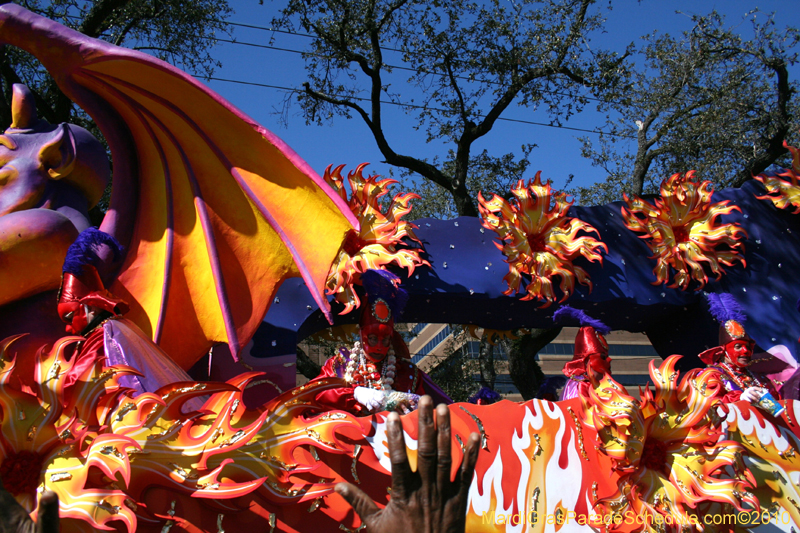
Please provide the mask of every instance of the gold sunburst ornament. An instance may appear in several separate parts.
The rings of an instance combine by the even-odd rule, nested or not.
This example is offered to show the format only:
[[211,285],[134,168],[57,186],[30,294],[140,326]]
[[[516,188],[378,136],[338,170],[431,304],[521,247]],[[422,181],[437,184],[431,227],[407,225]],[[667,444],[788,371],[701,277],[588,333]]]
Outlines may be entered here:
[[749,490],[756,486],[756,480],[740,458],[745,448],[733,440],[727,440],[723,429],[712,422],[717,400],[716,395],[722,384],[709,369],[689,371],[679,382],[675,366],[680,356],[672,355],[658,367],[651,361],[649,367],[654,393],[649,389],[644,390],[641,402],[629,396],[624,388],[608,376],[582,401],[588,417],[587,423],[595,428],[600,442],[599,450],[611,459],[613,470],[619,475],[618,493],[596,502],[595,511],[602,516],[617,516],[628,521],[612,521],[607,531],[630,531],[631,517],[636,517],[637,531],[651,532],[703,530],[697,517],[707,510],[720,510],[723,505],[736,512],[759,508],[758,501]]
[[366,164],[360,164],[354,172],[348,173],[347,180],[351,193],[349,197],[341,172],[345,165],[340,165],[332,171],[330,165],[325,172],[323,178],[349,206],[360,222],[360,233],[352,230],[346,235],[343,245],[330,270],[325,291],[346,307],[341,314],[346,314],[361,304],[353,287],[359,283],[361,274],[370,269],[380,270],[391,264],[407,269],[410,276],[416,267],[430,264],[420,257],[422,248],[407,248],[402,241],[405,236],[418,243],[413,231],[416,227],[402,218],[412,210],[411,200],[420,199],[419,195],[412,193],[397,193],[384,210],[379,199],[389,192],[389,187],[398,182],[389,178],[378,181],[379,175],[364,177],[362,172]]
[[696,290],[700,289],[709,281],[703,262],[719,280],[724,273],[722,265],[731,266],[738,262],[745,266],[743,237],[747,237],[747,232],[736,223],[720,224],[717,217],[741,210],[738,206],[729,206],[729,201],[712,202],[713,189],[709,181],[698,182],[694,180],[694,170],[684,174],[675,174],[662,182],[660,190],[661,197],[652,204],[636,196],[629,198],[623,195],[628,208],[622,207],[621,211],[626,227],[646,241],[656,260],[654,285],[669,283],[672,269],[674,277],[668,287],[686,290],[692,280],[697,282]]
[[792,164],[791,168],[784,171],[773,176],[760,175],[755,177],[757,181],[761,182],[768,191],[768,195],[756,197],[761,200],[766,199],[771,200],[776,207],[780,209],[786,208],[790,206],[794,208],[793,214],[800,214],[800,169],[800,149],[790,146],[784,141],[784,147],[788,149],[792,155]]
[[593,226],[566,214],[573,202],[567,202],[565,193],[552,191],[549,181],[542,185],[540,172],[526,185],[522,179],[510,190],[514,196],[510,202],[495,194],[488,201],[479,193],[478,197],[483,226],[497,233],[502,243],[494,243],[503,253],[509,266],[509,272],[504,278],[509,288],[504,294],[509,295],[522,291],[521,286],[523,275],[529,275],[531,280],[524,289],[525,295],[522,300],[544,300],[546,307],[557,301],[553,284],[555,276],[560,278],[561,301],[566,300],[574,290],[576,281],[592,289],[592,284],[584,269],[572,263],[579,257],[602,263],[601,250],[608,252],[607,245],[591,236],[578,236],[579,232],[600,234]]

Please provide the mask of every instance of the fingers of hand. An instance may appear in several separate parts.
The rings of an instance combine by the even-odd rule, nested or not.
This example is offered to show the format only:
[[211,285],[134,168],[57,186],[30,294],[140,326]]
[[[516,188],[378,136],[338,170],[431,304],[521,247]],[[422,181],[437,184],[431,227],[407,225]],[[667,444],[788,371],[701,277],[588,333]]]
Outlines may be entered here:
[[418,465],[417,469],[420,475],[424,487],[430,488],[431,484],[436,482],[437,436],[433,418],[433,404],[432,399],[428,396],[424,396],[420,399],[418,411],[419,415]]
[[392,500],[404,500],[406,497],[406,488],[413,486],[413,474],[409,465],[407,456],[403,430],[399,415],[393,412],[387,416],[387,436],[390,458],[392,466]]
[[480,442],[481,438],[479,433],[472,432],[467,440],[466,451],[461,465],[460,476],[459,497],[466,510],[467,495],[474,476],[474,472],[480,448]]
[[440,404],[436,409],[437,443],[437,484],[440,491],[444,494],[448,492],[446,489],[451,485],[450,480],[450,475],[452,462],[451,453],[451,432],[449,410],[445,405]]
[[377,512],[379,509],[369,496],[360,489],[349,483],[338,483],[335,487],[335,491],[343,497],[348,502],[363,521],[368,517]]
[[57,495],[51,491],[45,491],[42,495],[40,499],[38,512],[37,525],[36,529],[38,533],[58,533],[59,529],[59,504]]

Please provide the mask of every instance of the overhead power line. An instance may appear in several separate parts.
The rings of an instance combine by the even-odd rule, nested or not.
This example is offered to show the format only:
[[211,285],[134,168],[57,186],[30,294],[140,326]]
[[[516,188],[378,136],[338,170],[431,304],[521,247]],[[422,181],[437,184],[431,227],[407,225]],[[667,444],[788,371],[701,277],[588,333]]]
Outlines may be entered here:
[[[601,134],[623,138],[636,138],[629,135],[615,133],[532,121],[500,117],[496,120],[508,122],[561,129],[572,131],[596,134]],[[194,77],[223,82],[254,86],[292,92],[296,93],[297,89],[286,87],[246,81],[204,76],[192,74]],[[221,42],[259,48],[298,54],[309,53],[304,51],[229,39],[215,38],[216,41]],[[257,25],[235,22],[214,20],[231,25],[267,31],[286,34],[308,38],[314,38],[313,35],[287,31]],[[413,109],[425,109],[440,112],[445,112],[445,110],[431,107],[381,100],[379,103]],[[388,68],[413,72],[418,71],[408,67],[385,65]],[[468,81],[476,81],[480,83],[498,84],[489,80],[470,80],[465,77],[456,76],[456,78]],[[355,97],[349,99],[360,101],[372,101],[367,98]],[[564,96],[563,93],[552,91],[542,91],[552,94]],[[588,100],[601,102],[602,100],[591,97],[582,97]],[[381,47],[384,50],[401,52],[396,49]],[[78,19],[80,18],[72,15],[64,15],[68,18]],[[444,76],[444,74],[427,72],[434,75]],[[484,118],[486,115],[477,115]]]
[[[325,59],[327,56],[305,51],[247,42],[234,39],[232,40],[219,38],[215,38],[216,41],[247,46],[288,52],[300,54],[304,53]],[[247,24],[228,22],[231,25],[258,29],[266,31],[310,38],[316,38],[312,35],[280,30],[259,26]],[[386,64],[386,68],[407,71],[414,73],[421,72],[437,76],[446,77],[447,75],[443,73],[426,71],[427,70]],[[483,83],[491,85],[500,85],[499,82],[491,80],[483,80],[471,79],[466,76],[456,76],[453,78],[474,83]],[[542,90],[541,92],[558,96],[572,96],[570,95],[556,91]],[[608,102],[602,99],[589,96],[581,96],[581,98],[588,100],[603,103]],[[403,53],[402,50],[381,46],[381,50]]]
[[[501,121],[553,128],[596,134],[601,134],[625,138],[633,138],[630,136],[610,132],[565,126],[561,125],[544,123],[526,120],[500,117],[496,120]],[[215,77],[196,76],[201,78],[215,81],[260,87],[293,92],[300,92],[295,88],[287,87],[256,82]],[[415,109],[425,109],[440,112],[447,112],[444,109],[429,107],[386,100],[381,100],[380,103],[400,107]],[[352,100],[363,101],[370,102],[370,98],[356,97],[347,97]],[[482,117],[486,115],[477,115]]]

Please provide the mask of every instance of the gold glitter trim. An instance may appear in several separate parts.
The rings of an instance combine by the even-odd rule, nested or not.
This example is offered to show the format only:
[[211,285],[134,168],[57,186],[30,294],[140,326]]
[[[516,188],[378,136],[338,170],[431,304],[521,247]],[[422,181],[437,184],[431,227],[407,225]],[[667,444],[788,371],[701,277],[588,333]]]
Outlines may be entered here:
[[136,404],[132,402],[128,402],[121,407],[117,413],[117,422],[121,421],[129,412],[138,410]]
[[230,446],[240,440],[245,436],[246,432],[243,430],[238,430],[235,434],[225,441],[220,444],[219,447],[222,448]]
[[172,391],[163,396],[162,397],[163,401],[167,402],[174,396],[185,393],[204,390],[207,388],[207,385],[203,383],[197,383],[192,386],[188,387],[183,387]]
[[351,466],[351,472],[356,483],[356,484],[360,484],[360,480],[359,480],[357,472],[357,459],[362,449],[361,444],[355,444],[353,451],[353,458]]
[[539,487],[536,487],[533,492],[531,498],[531,504],[533,513],[535,514],[537,513],[539,498],[541,492]]
[[289,472],[297,468],[299,466],[296,464],[288,464],[282,461],[274,456],[268,456],[266,451],[262,451],[259,456],[260,458],[265,460],[266,462],[283,470]]
[[483,425],[480,419],[475,415],[469,411],[463,406],[459,405],[459,408],[469,415],[475,422],[479,429],[481,438],[481,449],[488,450],[487,440],[487,436]]
[[582,431],[582,426],[572,408],[573,407],[568,407],[568,410],[572,417],[576,427],[578,435],[578,442],[581,456],[586,460],[589,460],[587,453],[585,449]]
[[460,436],[457,433],[455,437],[461,449],[463,455],[464,454],[465,456],[466,452],[466,448]]
[[320,506],[322,502],[322,498],[316,498],[312,503],[308,510],[308,513],[312,513],[319,509]]
[[355,529],[351,529],[347,527],[342,524],[339,525],[339,529],[345,532],[346,533],[356,533],[361,531],[366,528],[366,524],[362,523],[359,527]]
[[328,412],[319,417],[318,421],[341,420],[346,419],[347,415],[341,412]]
[[536,446],[533,452],[531,459],[534,460],[539,456],[542,454],[543,450],[540,440],[540,436],[538,433],[533,435],[536,443]]
[[335,443],[330,442],[323,440],[318,432],[309,428],[304,429],[309,437],[326,446],[330,447],[334,449],[338,449]]

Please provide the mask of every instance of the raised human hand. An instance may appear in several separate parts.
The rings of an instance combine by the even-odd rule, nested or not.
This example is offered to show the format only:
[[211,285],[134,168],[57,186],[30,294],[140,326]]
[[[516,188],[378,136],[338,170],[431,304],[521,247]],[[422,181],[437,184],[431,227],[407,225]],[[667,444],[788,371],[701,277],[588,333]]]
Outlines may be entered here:
[[0,533],[58,533],[60,529],[59,523],[58,498],[54,492],[46,491],[41,495],[39,503],[37,522],[33,521],[28,513],[4,487],[0,479]]
[[436,410],[436,426],[433,417],[433,400],[428,396],[423,396],[419,402],[419,433],[417,471],[413,473],[408,462],[401,422],[398,413],[389,413],[387,420],[387,432],[389,452],[392,465],[392,489],[390,503],[382,510],[362,491],[350,483],[339,483],[335,490],[346,499],[367,526],[367,530],[376,533],[463,533],[465,528],[468,494],[473,475],[479,449],[479,433],[472,433],[469,437],[460,470],[456,473],[455,480],[450,479],[451,463],[451,436],[449,411],[445,405],[439,405]]

